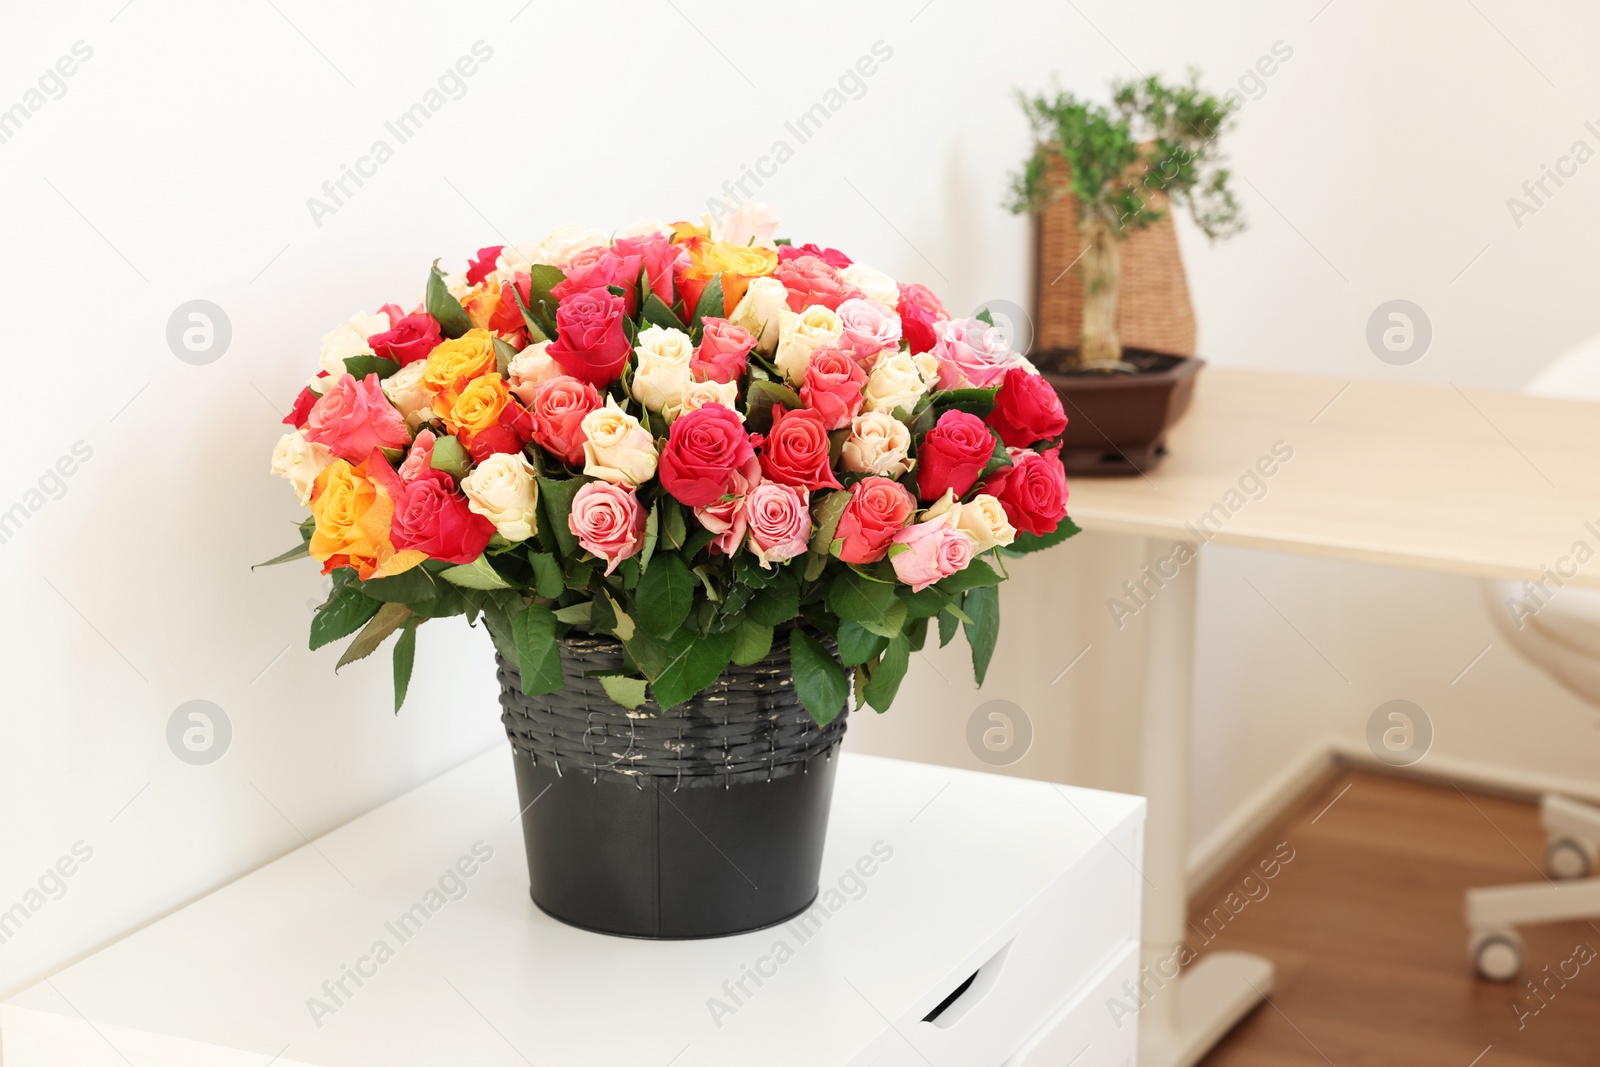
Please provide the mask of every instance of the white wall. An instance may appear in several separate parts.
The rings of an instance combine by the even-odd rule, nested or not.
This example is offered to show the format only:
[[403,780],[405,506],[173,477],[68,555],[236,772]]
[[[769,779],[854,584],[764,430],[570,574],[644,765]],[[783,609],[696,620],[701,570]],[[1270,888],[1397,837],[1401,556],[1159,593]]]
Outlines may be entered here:
[[[415,299],[428,262],[577,219],[603,226],[694,212],[757,159],[879,39],[894,56],[759,193],[785,210],[793,234],[835,244],[900,278],[930,283],[959,311],[991,297],[1025,302],[1026,226],[997,207],[1027,137],[1008,94],[1051,77],[1088,91],[1113,76],[1199,64],[1217,87],[1238,78],[1280,39],[1295,52],[1242,113],[1233,151],[1253,229],[1216,249],[1183,231],[1206,356],[1226,364],[1515,388],[1600,319],[1588,297],[1600,164],[1586,169],[1518,231],[1503,202],[1600,115],[1589,57],[1595,17],[1574,1],[1532,16],[1505,0],[1478,2],[1527,60],[1468,4],[1348,0],[1214,5],[895,2],[739,6],[692,0],[606,4],[238,3],[100,0],[94,4],[0,7],[0,109],[81,40],[94,54],[0,149],[9,396],[0,511],[17,501],[79,440],[94,454],[0,551],[0,665],[9,683],[0,722],[0,910],[11,905],[81,839],[95,854],[0,952],[0,993],[26,983],[500,740],[487,642],[459,625],[424,629],[410,705],[394,719],[384,658],[332,673],[336,652],[304,650],[315,568],[246,569],[290,544],[298,509],[265,467],[277,420],[314,361],[318,336],[355,308]],[[1477,758],[1595,767],[1593,717],[1497,652],[1457,692],[1436,689],[1489,638],[1468,584],[1210,551],[1204,580],[1195,816],[1201,834],[1222,824],[1252,790],[1325,731],[1348,732],[1380,698],[1420,692],[1462,725],[1439,739]],[[1018,569],[1037,579],[1013,583],[994,694],[1066,693],[1034,713],[1042,743],[1017,769],[1110,784],[1129,769],[1124,703],[1135,653],[1129,634],[1104,634],[1103,591],[1127,575],[1130,546],[1092,537]],[[959,696],[920,662],[903,707],[857,731],[860,745],[959,761],[972,700],[959,644],[930,657]],[[453,100],[320,227],[305,205],[479,39],[495,52]],[[1396,295],[1422,303],[1436,324],[1435,350],[1411,369],[1380,365],[1360,339],[1370,308]],[[1362,683],[1337,691],[1230,579],[1243,572],[1268,583]],[[235,730],[228,754],[208,767],[180,763],[164,739],[169,715],[192,698],[222,706]],[[225,308],[234,336],[224,357],[204,367],[178,361],[164,339],[172,309],[199,297]],[[1492,731],[1512,693],[1540,732],[1508,746]],[[1097,646],[1056,688],[1048,680],[1088,643]],[[1393,656],[1415,633],[1428,633],[1427,655]]]

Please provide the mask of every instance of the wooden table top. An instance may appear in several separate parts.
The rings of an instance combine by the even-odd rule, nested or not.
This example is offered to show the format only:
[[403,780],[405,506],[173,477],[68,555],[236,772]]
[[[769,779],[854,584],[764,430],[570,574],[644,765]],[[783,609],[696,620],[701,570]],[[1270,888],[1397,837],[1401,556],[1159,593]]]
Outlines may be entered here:
[[1427,385],[1329,379],[1208,366],[1199,376],[1193,405],[1168,438],[1169,455],[1150,475],[1111,479],[1080,477],[1071,481],[1071,514],[1082,527],[1132,535],[1214,543],[1493,578],[1548,580],[1550,589],[1563,584],[1600,588],[1600,404]]

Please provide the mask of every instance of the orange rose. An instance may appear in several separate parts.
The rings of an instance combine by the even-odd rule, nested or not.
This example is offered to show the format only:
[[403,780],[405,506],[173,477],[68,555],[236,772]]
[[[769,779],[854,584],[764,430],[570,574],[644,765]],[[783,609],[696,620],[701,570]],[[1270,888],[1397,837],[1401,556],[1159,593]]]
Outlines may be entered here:
[[426,360],[420,383],[422,388],[434,396],[436,411],[440,411],[439,404],[443,403],[443,410],[449,410],[470,381],[496,369],[496,354],[491,333],[484,329],[478,328],[470,330],[459,338],[444,341],[431,351]]
[[394,508],[391,498],[369,472],[370,463],[381,463],[392,479],[393,473],[380,453],[356,466],[340,459],[327,466],[312,485],[311,508],[315,524],[309,546],[311,556],[323,564],[323,574],[345,566],[354,568],[362,580],[399,573],[425,560],[425,554],[415,549],[397,553],[390,539],[390,526]]
[[706,237],[693,236],[682,242],[690,253],[690,262],[680,276],[679,287],[691,312],[698,303],[701,293],[712,277],[721,275],[724,300],[723,317],[729,315],[739,302],[752,278],[769,275],[778,267],[779,259],[775,249],[759,246],[744,246],[713,242]]
[[474,328],[486,330],[490,328],[490,322],[500,305],[501,295],[498,287],[490,285],[475,290],[460,302]]
[[[509,283],[488,284],[467,296],[461,303],[475,329],[488,331],[520,349],[526,340],[526,326]],[[527,274],[518,276],[518,282],[524,298],[528,296],[529,281]]]
[[469,382],[452,404],[447,407],[443,406],[443,396],[435,401],[435,414],[442,419],[453,433],[460,434],[469,439],[497,424],[511,399],[508,391],[498,373],[488,373]]

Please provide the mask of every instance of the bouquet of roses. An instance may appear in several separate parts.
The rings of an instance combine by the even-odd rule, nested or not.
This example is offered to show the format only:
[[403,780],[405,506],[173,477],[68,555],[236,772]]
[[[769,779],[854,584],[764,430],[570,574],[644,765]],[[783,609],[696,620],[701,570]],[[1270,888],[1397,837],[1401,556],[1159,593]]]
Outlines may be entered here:
[[[1074,533],[1058,446],[1066,420],[1054,390],[986,318],[952,319],[928,288],[893,280],[833,249],[774,240],[771,217],[747,207],[711,225],[646,223],[616,238],[579,226],[558,227],[539,243],[484,248],[461,275],[432,268],[421,304],[358,314],[323,337],[321,370],[300,393],[271,461],[312,513],[301,525],[302,544],[270,562],[312,556],[334,584],[310,626],[313,649],[356,633],[339,665],[370,654],[393,634],[396,709],[410,681],[417,626],[434,617],[479,618],[530,696],[562,688],[560,638],[571,630],[614,635],[625,646],[625,671],[600,680],[618,705],[674,707],[713,683],[730,663],[756,663],[786,639],[797,693],[819,723],[832,720],[854,690],[879,711],[886,709],[935,618],[942,645],[963,626],[980,685],[996,643],[1003,556],[1049,547]],[[817,635],[836,638],[836,658]]]

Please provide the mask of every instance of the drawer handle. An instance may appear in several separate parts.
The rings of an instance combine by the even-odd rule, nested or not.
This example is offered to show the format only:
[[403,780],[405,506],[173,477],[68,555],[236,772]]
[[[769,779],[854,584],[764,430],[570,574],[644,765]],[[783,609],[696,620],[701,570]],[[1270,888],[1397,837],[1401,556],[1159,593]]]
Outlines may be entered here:
[[980,1001],[994,985],[1010,946],[1009,941],[988,961],[963,981],[924,1017],[923,1021],[945,1030],[952,1027]]

